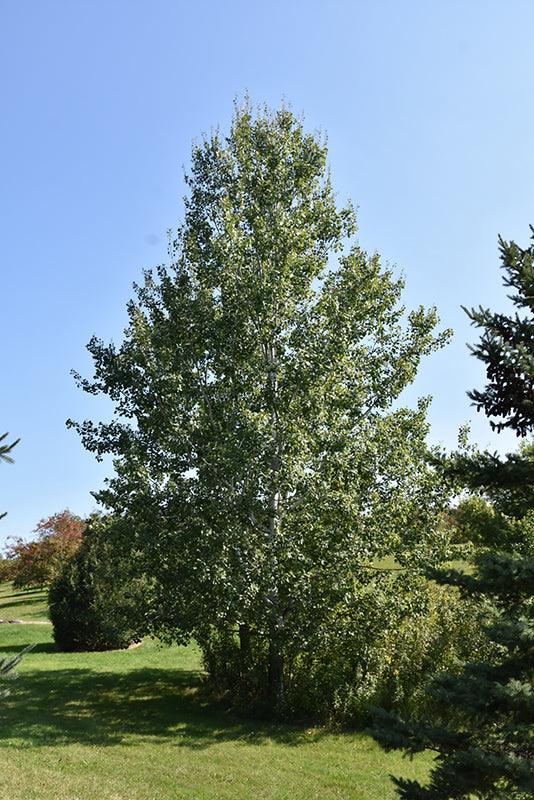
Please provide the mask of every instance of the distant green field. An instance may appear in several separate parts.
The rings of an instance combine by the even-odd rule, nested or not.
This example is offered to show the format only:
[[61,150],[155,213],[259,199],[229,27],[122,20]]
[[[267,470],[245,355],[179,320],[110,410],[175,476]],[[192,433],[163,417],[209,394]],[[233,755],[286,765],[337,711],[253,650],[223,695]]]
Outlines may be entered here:
[[[0,626],[0,656],[12,654],[33,642],[37,645],[18,666],[19,678],[9,684],[11,694],[0,701],[0,797],[4,800],[226,800],[333,800],[392,800],[396,797],[387,773],[423,778],[430,760],[423,758],[412,763],[395,754],[386,755],[363,733],[330,732],[321,728],[281,725],[236,718],[206,703],[199,691],[203,677],[197,647],[160,647],[151,640],[134,649],[120,652],[67,654],[55,652],[50,625],[4,625]],[[4,584],[0,593],[3,619],[16,612],[19,618],[42,620],[47,616],[44,593],[15,592]]]

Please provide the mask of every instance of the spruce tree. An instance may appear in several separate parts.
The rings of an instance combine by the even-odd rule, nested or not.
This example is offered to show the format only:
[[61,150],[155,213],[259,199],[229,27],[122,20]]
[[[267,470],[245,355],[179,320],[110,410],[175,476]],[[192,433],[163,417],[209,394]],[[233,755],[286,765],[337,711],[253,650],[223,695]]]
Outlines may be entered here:
[[[373,710],[373,735],[387,749],[403,749],[410,755],[426,750],[437,753],[426,787],[415,781],[393,778],[399,796],[405,800],[436,800],[478,798],[482,800],[525,800],[534,796],[534,552],[525,542],[521,554],[482,547],[477,554],[473,576],[456,571],[431,571],[432,578],[458,588],[464,595],[481,597],[485,630],[496,651],[491,663],[476,660],[463,666],[460,674],[443,673],[434,675],[427,692],[436,701],[432,715],[414,722],[377,709]],[[499,239],[506,286],[516,290],[510,297],[518,311],[510,317],[483,309],[466,311],[475,325],[483,329],[480,343],[471,350],[486,366],[488,382],[484,390],[468,393],[478,410],[484,410],[496,431],[511,427],[521,437],[534,430],[534,246],[524,249]],[[523,518],[534,506],[526,507],[531,496],[532,465],[528,448],[503,460],[487,453],[472,457],[452,455],[445,467],[468,486],[492,494],[501,491],[508,504],[508,510]]]
[[524,436],[534,429],[534,229],[531,225],[531,246],[523,250],[514,241],[506,242],[499,236],[499,243],[502,266],[505,272],[504,285],[514,291],[509,297],[518,310],[512,317],[501,313],[494,313],[487,309],[464,309],[476,327],[482,328],[480,343],[470,348],[473,354],[485,364],[488,382],[483,391],[474,390],[468,393],[478,410],[483,410],[489,418],[493,429],[499,432],[506,428],[514,430],[518,436]]
[[[13,460],[10,455],[11,451],[20,440],[18,438],[17,440],[8,445],[9,444],[0,444],[0,461],[5,461],[13,464]],[[0,438],[0,443],[6,439],[9,434],[5,432]]]

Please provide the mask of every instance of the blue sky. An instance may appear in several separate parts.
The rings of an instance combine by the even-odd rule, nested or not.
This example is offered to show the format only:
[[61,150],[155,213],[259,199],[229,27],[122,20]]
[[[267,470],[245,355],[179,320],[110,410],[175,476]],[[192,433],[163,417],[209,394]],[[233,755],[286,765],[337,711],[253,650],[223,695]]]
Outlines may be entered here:
[[0,523],[0,545],[9,535],[29,537],[39,519],[67,507],[82,516],[96,507],[90,493],[101,486],[111,464],[98,464],[65,425],[65,419],[105,418],[111,409],[105,400],[82,394],[69,373],[73,369],[89,376],[92,367],[85,346],[93,334],[120,342],[132,283],[140,279],[142,270],[166,261],[166,231],[179,223],[182,214],[183,168],[189,161],[192,140],[216,126],[227,131],[236,95],[275,107],[284,100],[306,118],[306,126],[328,133],[330,165],[340,204],[350,198],[358,207],[359,241],[406,275],[405,305],[437,305],[443,325],[455,329],[454,342],[425,361],[410,397],[433,394],[430,441],[454,449],[459,427],[471,419],[472,441],[505,452],[518,446],[513,434],[493,435],[485,418],[471,407],[465,391],[484,384],[484,371],[465,346],[478,338],[460,307],[483,305],[497,310],[508,308],[499,267],[497,235],[526,245],[534,218],[533,169],[534,4],[529,0],[405,0],[255,1],[109,0],[0,0],[1,143],[0,176],[2,274],[0,431],[21,438],[13,465],[1,464],[0,510],[9,513]]

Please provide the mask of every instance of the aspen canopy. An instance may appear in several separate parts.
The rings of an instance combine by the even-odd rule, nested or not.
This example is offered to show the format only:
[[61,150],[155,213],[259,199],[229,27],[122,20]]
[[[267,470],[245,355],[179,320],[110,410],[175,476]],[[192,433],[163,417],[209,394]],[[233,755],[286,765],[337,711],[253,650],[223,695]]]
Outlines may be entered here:
[[404,408],[397,399],[415,377],[421,358],[444,344],[449,333],[435,333],[437,318],[435,309],[406,312],[400,304],[403,281],[381,265],[379,254],[367,255],[355,241],[356,224],[353,206],[337,207],[326,162],[327,150],[323,136],[305,131],[303,122],[288,109],[253,108],[247,100],[236,108],[228,137],[216,131],[193,146],[183,222],[170,239],[170,264],[145,273],[129,306],[129,324],[120,347],[93,338],[88,346],[96,371],[91,381],[76,375],[79,385],[88,393],[108,395],[115,404],[115,417],[107,423],[69,422],[96,455],[113,454],[116,474],[96,497],[109,508],[131,521],[131,547],[144,554],[146,569],[154,580],[149,619],[152,632],[183,642],[193,634],[202,646],[211,678],[221,679],[228,663],[224,648],[239,648],[239,677],[265,692],[273,709],[283,707],[288,668],[284,657],[290,640],[305,644],[307,633],[354,585],[362,566],[387,553],[408,564],[437,540],[437,509],[442,499],[425,457],[427,398],[414,409]]

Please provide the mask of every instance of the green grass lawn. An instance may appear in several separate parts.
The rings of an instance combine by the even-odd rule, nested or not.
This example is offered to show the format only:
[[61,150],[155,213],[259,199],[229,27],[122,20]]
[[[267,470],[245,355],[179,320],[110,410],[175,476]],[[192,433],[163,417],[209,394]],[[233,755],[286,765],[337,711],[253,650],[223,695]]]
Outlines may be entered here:
[[46,590],[35,589],[25,590],[14,590],[11,582],[0,584],[0,619],[7,621],[11,619],[22,619],[26,621],[48,621],[47,604],[47,594]]
[[[387,773],[424,777],[429,761],[425,758],[410,763],[396,754],[385,755],[370,738],[361,733],[332,733],[323,729],[244,721],[205,703],[199,690],[202,677],[197,647],[160,647],[151,640],[132,650],[105,653],[69,654],[55,652],[50,625],[4,625],[0,625],[0,657],[15,653],[34,641],[35,649],[25,656],[18,669],[19,677],[9,685],[12,694],[0,701],[0,799],[5,800],[88,800],[252,800],[259,797],[274,800],[393,800],[395,796]],[[9,584],[0,586],[0,619],[16,618],[46,620],[45,593],[13,592]]]

